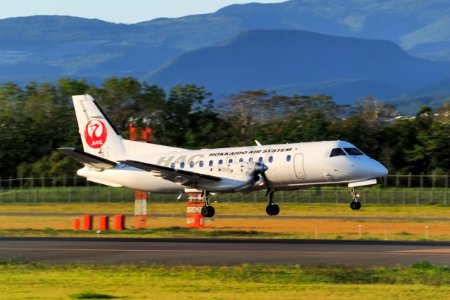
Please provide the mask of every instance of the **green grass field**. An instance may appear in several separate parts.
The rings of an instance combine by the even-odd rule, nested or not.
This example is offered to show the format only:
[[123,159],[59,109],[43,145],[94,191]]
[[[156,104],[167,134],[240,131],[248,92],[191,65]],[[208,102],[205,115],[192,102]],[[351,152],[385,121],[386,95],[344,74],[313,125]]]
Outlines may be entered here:
[[276,266],[246,265],[230,267],[167,266],[141,265],[94,266],[90,265],[54,265],[34,264],[18,261],[0,262],[0,299],[94,299],[114,299],[247,299],[350,299],[448,299],[450,292],[450,268],[432,266],[427,263],[419,263],[409,267],[391,267],[355,268],[339,266],[331,267]]

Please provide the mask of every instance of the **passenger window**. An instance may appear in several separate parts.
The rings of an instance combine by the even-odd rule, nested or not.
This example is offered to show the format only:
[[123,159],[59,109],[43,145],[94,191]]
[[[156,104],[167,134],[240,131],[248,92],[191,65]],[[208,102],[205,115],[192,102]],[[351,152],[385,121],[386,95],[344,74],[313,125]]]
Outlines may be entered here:
[[190,163],[190,167],[193,168],[194,166],[194,162],[192,160]]
[[253,162],[253,158],[249,158],[249,162],[252,163]]
[[182,162],[180,164],[180,168],[184,168],[185,164],[186,163]]
[[273,161],[273,156],[270,156],[268,160],[269,163],[272,163]]
[[332,150],[330,154],[330,157],[342,156],[346,156],[345,152],[340,148],[336,148],[332,149]]
[[359,155],[363,155],[363,153],[359,150],[356,148],[344,148],[345,151],[350,155],[356,156]]
[[213,160],[211,160],[210,159],[209,164],[210,167],[213,166]]
[[205,162],[201,161],[199,163],[199,167],[203,167],[204,163]]
[[239,161],[241,163],[245,160],[242,158],[240,158]]
[[291,155],[287,155],[286,160],[288,162],[292,161],[291,160]]
[[175,163],[171,163],[170,167],[173,169],[175,169]]
[[263,162],[263,158],[261,157],[259,157],[258,162],[261,163]]
[[228,165],[229,164],[233,163],[233,159],[229,159],[228,161]]
[[218,162],[219,165],[222,165],[223,164],[223,160],[221,158]]

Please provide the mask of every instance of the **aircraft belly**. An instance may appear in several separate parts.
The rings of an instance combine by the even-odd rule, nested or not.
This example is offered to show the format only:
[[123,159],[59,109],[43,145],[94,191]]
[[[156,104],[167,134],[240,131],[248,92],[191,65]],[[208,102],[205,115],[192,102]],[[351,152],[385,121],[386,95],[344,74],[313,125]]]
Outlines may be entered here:
[[184,186],[163,179],[152,175],[149,172],[136,170],[117,170],[117,169],[101,171],[101,172],[84,169],[78,170],[78,175],[85,177],[97,179],[99,181],[106,181],[120,185],[128,188],[158,193],[174,193],[184,191]]

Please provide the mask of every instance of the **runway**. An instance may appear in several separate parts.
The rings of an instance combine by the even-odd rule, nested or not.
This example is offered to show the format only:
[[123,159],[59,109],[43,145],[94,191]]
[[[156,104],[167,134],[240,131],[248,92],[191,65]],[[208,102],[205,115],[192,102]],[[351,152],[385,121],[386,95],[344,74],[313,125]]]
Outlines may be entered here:
[[278,240],[208,239],[140,239],[96,238],[0,238],[0,260],[22,259],[32,262],[56,264],[63,263],[110,264],[139,263],[179,265],[238,265],[248,263],[257,263],[275,265],[337,265],[360,266],[377,266],[410,265],[414,263],[426,261],[437,265],[450,266],[450,242],[411,242],[310,240]]

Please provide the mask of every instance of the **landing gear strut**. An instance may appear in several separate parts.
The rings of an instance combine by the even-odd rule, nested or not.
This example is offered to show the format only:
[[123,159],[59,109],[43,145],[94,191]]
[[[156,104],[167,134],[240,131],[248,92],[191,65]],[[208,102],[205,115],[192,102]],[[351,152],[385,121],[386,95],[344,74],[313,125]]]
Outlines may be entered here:
[[353,186],[351,189],[352,200],[350,204],[350,208],[353,210],[359,210],[361,208],[361,204],[358,200],[359,194],[357,194],[355,189]]
[[202,216],[205,217],[211,218],[215,215],[215,211],[214,207],[209,205],[210,198],[210,194],[208,191],[204,191],[202,197],[203,195],[205,205],[202,207],[201,212]]
[[267,208],[266,206],[266,211],[269,216],[279,215],[280,209],[278,205],[274,203],[273,199],[274,191],[270,189],[267,192],[268,197],[269,195],[269,202]]

